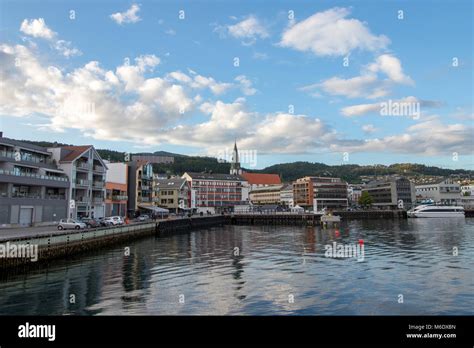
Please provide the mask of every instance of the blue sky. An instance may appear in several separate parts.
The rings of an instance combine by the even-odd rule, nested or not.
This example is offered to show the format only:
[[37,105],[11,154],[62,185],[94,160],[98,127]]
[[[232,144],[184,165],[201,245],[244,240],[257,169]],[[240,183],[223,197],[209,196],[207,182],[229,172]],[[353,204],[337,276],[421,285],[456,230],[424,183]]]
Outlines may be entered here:
[[[0,1],[0,68],[3,92],[0,98],[0,125],[5,135],[12,138],[57,141],[132,152],[163,150],[180,153],[219,155],[231,148],[235,138],[243,151],[257,151],[257,169],[273,164],[301,160],[331,164],[352,163],[364,164],[408,162],[422,163],[451,168],[473,169],[473,73],[472,68],[473,36],[473,10],[471,1],[442,2],[438,1],[317,1],[278,1],[271,4],[264,1]],[[381,114],[380,106],[390,102],[421,108],[419,113]],[[234,58],[239,58],[239,67],[234,66]],[[72,9],[76,18],[69,18]]]

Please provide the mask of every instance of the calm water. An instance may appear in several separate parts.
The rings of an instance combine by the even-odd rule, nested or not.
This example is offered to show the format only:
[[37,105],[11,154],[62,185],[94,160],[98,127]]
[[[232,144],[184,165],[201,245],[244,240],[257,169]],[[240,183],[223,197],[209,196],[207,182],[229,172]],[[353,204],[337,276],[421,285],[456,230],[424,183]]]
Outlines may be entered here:
[[[415,219],[402,221],[392,220],[356,221],[346,223],[337,231],[310,227],[284,226],[229,226],[170,236],[143,239],[130,244],[131,256],[124,257],[124,245],[80,256],[68,261],[58,261],[47,269],[20,275],[2,275],[0,282],[0,314],[53,315],[59,314],[104,315],[174,315],[178,314],[203,315],[229,314],[234,315],[335,315],[408,314],[474,314],[474,219]],[[353,258],[326,258],[324,245],[333,243],[357,243],[361,238],[365,242],[365,261],[359,262]],[[69,294],[76,294],[76,304],[69,304]],[[453,247],[458,247],[459,255],[453,257]],[[240,249],[240,256],[234,256],[235,247]],[[403,304],[398,303],[399,294],[403,295]]]

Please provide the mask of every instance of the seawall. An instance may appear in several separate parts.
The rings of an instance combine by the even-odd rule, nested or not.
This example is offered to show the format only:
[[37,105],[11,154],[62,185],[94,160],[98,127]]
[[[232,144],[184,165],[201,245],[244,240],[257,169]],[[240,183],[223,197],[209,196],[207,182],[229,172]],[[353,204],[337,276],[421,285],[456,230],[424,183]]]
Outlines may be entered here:
[[228,221],[224,216],[212,216],[210,217],[200,217],[169,220],[164,220],[157,222],[147,222],[113,227],[82,230],[67,230],[59,232],[54,230],[49,234],[34,235],[28,234],[21,235],[21,233],[16,237],[0,240],[0,246],[5,250],[8,242],[8,247],[29,246],[37,246],[37,261],[32,261],[30,257],[4,257],[1,253],[6,251],[0,249],[0,269],[19,267],[31,267],[52,259],[65,257],[82,252],[93,250],[123,242],[152,235],[157,235],[181,231],[189,231],[202,228],[208,228],[222,225]]

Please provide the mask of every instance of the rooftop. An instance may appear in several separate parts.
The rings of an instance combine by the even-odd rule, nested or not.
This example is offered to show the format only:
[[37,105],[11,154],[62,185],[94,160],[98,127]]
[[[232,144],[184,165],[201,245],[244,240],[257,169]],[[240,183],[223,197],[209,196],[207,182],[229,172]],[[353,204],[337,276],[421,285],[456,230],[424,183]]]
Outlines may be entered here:
[[218,180],[239,181],[245,181],[245,180],[242,176],[238,175],[225,174],[217,173],[204,173],[186,172],[185,174],[189,175],[192,179],[211,180]]
[[278,174],[272,174],[254,173],[250,173],[244,172],[241,176],[249,182],[249,184],[260,185],[274,185],[281,184],[281,180]]

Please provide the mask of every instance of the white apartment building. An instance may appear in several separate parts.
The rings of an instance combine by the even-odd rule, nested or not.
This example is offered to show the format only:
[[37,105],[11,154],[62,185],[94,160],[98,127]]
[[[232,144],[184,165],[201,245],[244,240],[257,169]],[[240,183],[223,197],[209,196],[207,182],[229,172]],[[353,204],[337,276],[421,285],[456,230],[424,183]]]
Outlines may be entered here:
[[52,153],[52,157],[69,178],[70,184],[68,197],[70,197],[68,207],[68,217],[75,218],[87,217],[96,218],[105,217],[105,184],[107,167],[105,163],[92,145],[84,146],[65,146],[48,148],[48,151]]
[[418,200],[423,199],[431,199],[434,203],[441,204],[452,205],[459,204],[461,197],[461,189],[460,185],[453,180],[454,179],[444,179],[436,183],[423,185],[416,185],[416,195]]

